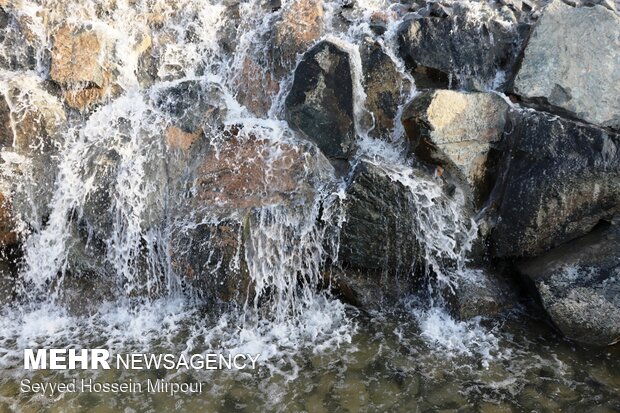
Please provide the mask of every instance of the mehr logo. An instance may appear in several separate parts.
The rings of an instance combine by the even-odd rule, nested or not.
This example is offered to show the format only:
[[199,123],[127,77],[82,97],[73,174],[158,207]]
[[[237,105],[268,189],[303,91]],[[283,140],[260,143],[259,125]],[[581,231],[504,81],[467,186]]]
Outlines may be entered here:
[[[37,349],[35,354],[35,349],[24,349],[24,368],[28,370],[49,369],[54,370],[77,369],[75,368],[88,369],[110,369],[108,361],[110,354],[108,350],[104,349],[83,349],[79,351],[75,349]],[[76,367],[79,363],[80,367]]]

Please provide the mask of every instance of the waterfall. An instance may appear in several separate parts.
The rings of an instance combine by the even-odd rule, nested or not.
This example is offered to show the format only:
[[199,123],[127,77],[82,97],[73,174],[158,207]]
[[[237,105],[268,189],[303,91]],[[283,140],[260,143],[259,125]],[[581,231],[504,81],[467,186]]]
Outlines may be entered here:
[[[280,58],[283,73],[272,75],[264,63],[274,52],[268,48],[273,25],[294,3],[284,0],[276,12],[266,2],[255,0],[238,4],[215,0],[205,3],[181,0],[173,7],[166,1],[118,1],[106,11],[93,2],[27,0],[22,10],[35,24],[39,48],[37,67],[47,68],[53,36],[47,35],[38,16],[45,9],[51,22],[72,10],[68,23],[94,28],[100,34],[101,52],[110,54],[109,71],[115,73],[119,91],[107,90],[108,97],[88,115],[72,111],[62,132],[56,159],[58,167],[48,205],[31,198],[22,219],[31,233],[24,232],[24,255],[19,277],[21,302],[49,306],[63,301],[74,279],[92,282],[94,290],[106,290],[95,313],[110,304],[131,307],[167,302],[197,302],[209,305],[230,294],[244,326],[241,343],[271,331],[279,341],[283,330],[292,337],[309,335],[330,340],[350,325],[343,306],[326,289],[325,267],[337,261],[347,176],[339,176],[315,146],[301,139],[285,122],[284,105],[300,55]],[[415,166],[402,154],[404,131],[397,120],[388,140],[378,140],[369,136],[377,121],[366,106],[365,81],[359,47],[361,38],[374,36],[369,24],[375,13],[388,7],[386,1],[360,1],[348,17],[348,28],[338,22],[341,1],[325,2],[321,34],[309,44],[328,39],[349,54],[353,87],[353,113],[359,158],[370,157],[373,163],[408,192],[416,224],[412,231],[422,248],[427,277],[453,290],[466,273],[467,257],[477,230],[462,208],[464,201],[458,194],[446,198],[439,180],[415,174]],[[392,19],[379,46],[406,82],[403,103],[416,94],[414,81],[396,52],[396,19]],[[235,173],[258,186],[252,193],[234,194],[239,186]],[[262,88],[264,102],[250,99],[247,88]],[[156,62],[144,61],[141,54],[150,47],[157,49]],[[258,162],[265,171],[252,171],[252,162]],[[222,185],[214,194],[206,184]],[[236,159],[234,166],[225,163],[229,155]],[[34,181],[16,188],[24,192]],[[3,159],[10,160],[10,150],[4,150]],[[206,108],[208,120],[197,115]],[[143,74],[154,70],[155,66],[154,80]],[[82,84],[75,84],[72,93],[78,93]],[[231,149],[231,140],[241,146]]]

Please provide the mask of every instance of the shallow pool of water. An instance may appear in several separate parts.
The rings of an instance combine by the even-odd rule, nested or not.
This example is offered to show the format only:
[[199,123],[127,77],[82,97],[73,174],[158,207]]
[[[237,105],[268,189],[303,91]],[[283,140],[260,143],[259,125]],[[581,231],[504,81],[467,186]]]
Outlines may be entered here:
[[[405,304],[398,313],[367,315],[334,301],[325,300],[318,308],[309,310],[295,322],[239,328],[241,312],[231,311],[215,318],[182,303],[157,303],[130,309],[108,308],[91,317],[72,317],[44,308],[32,311],[6,310],[2,319],[0,395],[0,412],[165,412],[169,411],[232,412],[274,411],[279,412],[417,412],[440,411],[477,412],[614,412],[620,410],[620,346],[598,349],[586,349],[564,340],[542,321],[531,316],[531,311],[521,309],[508,314],[501,320],[455,321],[439,309],[423,310]],[[211,371],[199,370],[109,370],[64,372],[47,370],[23,371],[23,347],[109,347],[116,353],[147,351],[151,353],[258,352],[262,354],[256,370]],[[35,382],[67,382],[84,379],[102,382],[123,382],[144,383],[160,379],[171,382],[201,383],[201,393],[132,392],[116,393],[70,392],[51,395],[21,391],[21,382],[25,377]]]

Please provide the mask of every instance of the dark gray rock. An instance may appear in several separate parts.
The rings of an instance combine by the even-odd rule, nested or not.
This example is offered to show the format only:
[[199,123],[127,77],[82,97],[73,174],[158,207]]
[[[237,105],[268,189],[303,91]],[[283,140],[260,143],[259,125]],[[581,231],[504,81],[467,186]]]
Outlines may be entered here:
[[348,158],[352,150],[355,133],[353,106],[353,88],[349,54],[336,45],[324,40],[305,53],[303,59],[296,68],[292,88],[286,99],[286,117],[291,127],[299,132],[307,139],[316,143],[328,158]]
[[242,220],[227,220],[217,223],[206,223],[184,227],[175,228],[171,236],[171,260],[173,271],[192,287],[202,298],[217,299],[224,302],[233,302],[244,303],[252,293],[251,280],[249,275],[244,253],[244,246],[249,224],[249,214]]
[[453,2],[448,13],[429,13],[426,17],[409,19],[403,22],[398,30],[398,41],[400,54],[412,71],[418,88],[439,88],[458,87],[470,90],[506,89],[512,77],[515,64],[529,26],[525,24],[520,24],[511,12],[499,12],[486,3]]
[[536,291],[542,305],[557,328],[569,338],[585,344],[605,346],[620,342],[620,226],[616,225],[602,224],[589,234],[555,249],[537,258],[525,260],[518,264],[519,271],[529,280]]
[[517,256],[535,256],[553,247],[588,233],[599,221],[609,219],[620,210],[620,136],[601,129],[543,113],[529,110],[514,110],[509,113],[505,141],[509,144],[500,167],[505,175],[498,182],[491,197],[498,213],[496,225],[491,236],[493,254],[498,257]]
[[342,271],[335,272],[335,285],[348,300],[363,308],[380,308],[382,302],[394,302],[413,289],[411,275],[418,269],[420,249],[411,228],[415,225],[414,215],[409,212],[413,206],[407,188],[391,179],[383,169],[367,161],[361,161],[355,168],[348,188],[344,207],[345,219],[341,232],[339,255]]
[[460,320],[467,320],[476,317],[493,317],[498,315],[502,312],[514,307],[517,300],[517,297],[510,283],[496,274],[486,272],[482,270],[476,270],[470,269],[465,275],[459,278],[458,282],[453,291],[448,291],[444,292],[448,307],[453,314]]
[[23,25],[10,10],[0,7],[0,68],[11,70],[35,70],[37,63],[37,41],[30,35],[25,33]]
[[190,80],[181,82],[156,93],[155,99],[155,103],[158,108],[171,116],[175,125],[185,132],[193,133],[201,129],[205,126],[211,127],[220,125],[226,114],[226,106],[224,102],[223,93],[218,85],[211,83],[207,83],[194,80]]
[[363,160],[355,167],[347,192],[345,207],[346,220],[341,230],[340,258],[346,266],[360,269],[387,272],[393,275],[413,273],[418,256],[419,249],[412,230],[415,223],[413,215],[409,213],[413,207],[408,190],[404,185],[393,181],[385,171],[369,162]]
[[360,46],[360,53],[364,75],[365,92],[367,96],[365,104],[367,109],[374,115],[374,128],[369,132],[372,137],[385,138],[389,136],[394,127],[398,107],[403,104],[411,83],[403,77],[392,60],[383,50],[380,44],[367,37]]

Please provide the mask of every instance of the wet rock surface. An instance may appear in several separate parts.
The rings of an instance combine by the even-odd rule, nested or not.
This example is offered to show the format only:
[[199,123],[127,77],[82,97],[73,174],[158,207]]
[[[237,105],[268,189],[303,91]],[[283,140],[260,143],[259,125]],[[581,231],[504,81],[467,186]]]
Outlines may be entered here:
[[496,184],[495,195],[500,197],[497,208],[497,224],[492,235],[493,249],[495,256],[532,256],[587,233],[601,220],[610,219],[620,209],[620,136],[597,128],[543,113],[527,110],[517,110],[510,113],[505,140],[508,145],[501,168],[505,176]]
[[490,5],[483,2],[477,3],[456,2],[446,5],[435,3],[423,13],[405,20],[398,29],[399,53],[411,70],[418,88],[440,88],[457,87],[469,90],[505,89],[513,75],[514,68],[528,28],[527,23],[519,23],[514,13],[508,9],[497,11]]
[[[48,206],[52,199],[54,183],[57,173],[57,155],[59,147],[62,143],[62,133],[65,129],[66,123],[65,109],[57,98],[46,90],[46,84],[34,75],[16,74],[12,72],[0,73],[0,143],[5,152],[2,157],[4,161],[2,178],[5,194],[22,219],[37,225],[48,214]],[[34,214],[26,213],[33,202],[40,209]],[[9,195],[14,192],[15,196]]]
[[303,59],[296,68],[292,88],[286,99],[286,117],[291,127],[298,131],[307,139],[315,143],[328,158],[345,159],[349,157],[352,151],[355,134],[353,107],[353,90],[350,59],[348,52],[331,42],[323,41],[305,53]]
[[503,135],[509,105],[498,95],[487,93],[468,93],[444,90],[431,90],[420,94],[404,108],[402,119],[410,144],[411,151],[422,160],[429,163],[439,165],[468,187],[476,204],[480,205],[486,200],[498,171],[497,166],[500,145]]
[[59,27],[54,34],[51,55],[50,78],[62,85],[66,90],[66,99],[69,106],[82,110],[88,109],[92,105],[102,101],[106,94],[110,92],[110,87],[112,74],[110,70],[105,64],[109,47],[104,36],[91,27],[87,26],[74,26],[66,24]]
[[606,127],[620,129],[620,65],[618,59],[620,55],[620,16],[600,5],[589,7],[572,7],[559,0],[555,0],[545,8],[541,18],[535,27],[524,51],[524,58],[514,84],[514,92],[523,98],[551,109],[558,108],[579,119]]
[[362,65],[366,95],[365,108],[371,112],[374,118],[374,126],[369,135],[379,138],[388,139],[395,125],[398,109],[404,102],[411,86],[409,82],[398,69],[395,63],[384,51],[380,44],[370,39],[366,39],[360,47],[360,54]]
[[567,337],[584,344],[603,346],[612,344],[620,341],[620,228],[617,224],[611,225],[607,223],[600,226],[589,234],[585,236],[567,243],[536,258],[523,261],[518,265],[520,272],[529,279],[536,290],[543,307],[556,327]]

